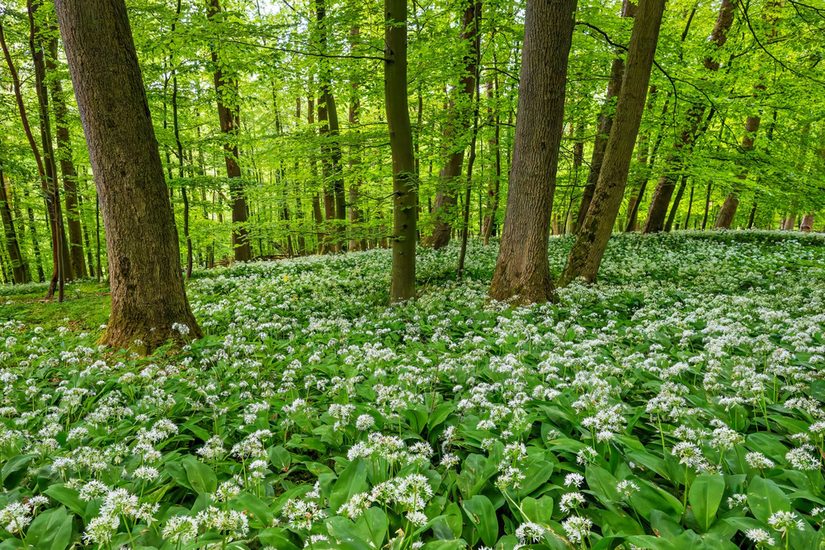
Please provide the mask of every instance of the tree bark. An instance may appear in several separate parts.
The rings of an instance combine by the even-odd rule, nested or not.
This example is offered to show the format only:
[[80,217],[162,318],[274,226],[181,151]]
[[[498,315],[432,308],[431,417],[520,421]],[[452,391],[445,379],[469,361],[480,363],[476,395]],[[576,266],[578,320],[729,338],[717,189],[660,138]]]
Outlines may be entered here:
[[[735,187],[727,195],[717,216],[715,226],[716,229],[729,229],[735,216],[739,203],[739,189]],[[745,128],[745,134],[742,139],[741,150],[746,154],[753,150],[755,136],[760,124],[761,119],[760,116],[749,116],[746,121]],[[741,181],[747,180],[748,171],[745,167],[736,177]]]
[[487,85],[487,97],[496,108],[490,107],[488,113],[488,125],[493,128],[493,133],[489,141],[489,146],[494,155],[494,160],[487,192],[489,204],[488,212],[483,221],[482,232],[484,244],[488,244],[494,230],[500,199],[500,187],[502,172],[502,163],[500,141],[500,134],[501,120],[497,101],[499,95],[497,74]]
[[[658,182],[649,208],[648,217],[644,229],[645,233],[659,232],[666,228],[665,219],[675,185],[688,163],[688,157],[691,153],[697,140],[704,131],[707,125],[700,129],[699,124],[704,115],[705,105],[701,103],[695,103],[688,108],[685,125],[673,150],[666,158],[664,172]],[[715,47],[716,53],[724,45],[727,39],[727,34],[733,22],[733,12],[734,6],[731,0],[723,0],[720,6],[716,22],[710,37],[710,41]],[[720,65],[714,58],[708,55],[703,62],[705,68],[712,72],[718,71]]]
[[1,167],[0,170],[0,220],[3,226],[7,251],[11,264],[13,280],[15,284],[24,284],[29,282],[30,278],[26,263],[23,257],[14,224],[8,193],[6,187],[5,178]]
[[[232,204],[232,242],[235,261],[247,261],[251,259],[251,249],[248,230],[245,225],[248,218],[248,207],[243,183],[239,181],[242,175],[239,163],[238,135],[240,130],[240,108],[238,104],[238,83],[234,77],[225,75],[217,45],[210,44],[211,58],[214,68],[214,84],[216,92],[218,113],[221,131],[224,135],[224,154]],[[220,0],[209,0],[207,15],[210,21],[216,20],[221,14]]]
[[198,337],[201,333],[187,301],[182,278],[178,240],[159,153],[124,0],[56,0],[56,9],[105,223],[111,293],[111,311],[103,342],[116,347],[136,347],[142,351],[149,351],[171,338],[179,340],[182,334],[172,326],[179,324],[189,327],[189,337]]
[[[56,75],[50,78],[50,88],[56,127],[57,156],[59,160],[60,170],[63,177],[68,235],[69,260],[72,274],[76,278],[84,278],[88,276],[84,255],[77,183],[77,174],[72,157],[72,146],[68,123],[68,113],[61,81]],[[53,74],[56,72],[57,52],[57,39],[55,33],[49,40],[49,54],[46,58],[46,69]],[[54,34],[58,29],[53,29]]]
[[589,282],[595,281],[622,199],[627,180],[629,167],[642,116],[664,8],[664,0],[641,0],[637,13],[629,46],[622,88],[619,97],[614,121],[594,196],[570,254],[561,282],[566,284],[580,276]]
[[813,231],[814,217],[814,213],[806,213],[803,218],[800,225],[800,231],[807,233]]
[[562,138],[566,76],[577,0],[528,0],[525,17],[525,36],[523,44],[514,147],[502,240],[489,294],[495,300],[513,300],[520,303],[543,302],[554,298],[554,290],[550,275],[547,250],[560,143]]
[[[612,126],[616,108],[615,101],[621,90],[622,83],[625,66],[624,59],[617,54],[612,63],[605,99],[598,117],[596,134],[590,164],[590,169],[576,216],[573,229],[573,233],[578,233],[586,215],[588,208],[593,196],[603,161],[606,147]],[[623,0],[621,18],[634,18],[636,6],[628,0]]]
[[[51,233],[51,243],[53,266],[52,275],[47,298],[54,297],[55,286],[59,286],[59,301],[63,299],[63,288],[64,274],[61,268],[63,264],[63,258],[60,238],[63,223],[58,224],[57,211],[55,204],[55,178],[50,179],[46,171],[46,164],[34,137],[28,118],[24,102],[18,74],[5,39],[4,30],[0,20],[0,42],[11,77],[14,94],[24,132],[35,159],[42,190],[46,206],[47,216]],[[43,92],[44,76],[41,71],[42,65],[38,69],[36,64],[36,77],[35,82],[41,119],[41,130],[48,119],[43,120]],[[44,280],[34,225],[34,215],[30,208],[29,216],[32,226],[32,235],[37,262],[39,279]],[[30,39],[31,52],[34,58],[37,52],[33,40],[34,27],[32,25]],[[41,143],[47,142],[41,131]],[[29,11],[31,16],[31,6]]]
[[319,49],[322,55],[319,59],[320,65],[320,96],[318,105],[320,126],[322,163],[325,183],[325,204],[327,211],[327,220],[334,220],[332,228],[335,237],[330,244],[333,251],[339,251],[346,242],[346,198],[342,167],[341,168],[342,156],[340,141],[340,127],[336,103],[332,91],[332,77],[328,58],[324,57],[327,50],[328,34],[325,0],[315,0],[316,15]]
[[416,243],[416,223],[418,200],[416,175],[408,101],[407,76],[407,0],[384,0],[385,23],[385,47],[384,80],[385,104],[392,156],[393,174],[393,222],[390,302],[397,302],[415,298]]
[[477,21],[481,16],[481,2],[477,0],[465,0],[465,9],[463,14],[461,39],[467,43],[468,52],[464,58],[464,73],[461,79],[450,122],[446,125],[445,137],[450,149],[447,159],[439,174],[439,188],[436,194],[433,216],[434,222],[431,244],[434,249],[442,248],[449,243],[452,231],[450,218],[457,201],[457,184],[461,175],[466,143],[466,134],[472,124],[472,100],[476,86],[476,79],[480,36],[477,30],[479,26]]

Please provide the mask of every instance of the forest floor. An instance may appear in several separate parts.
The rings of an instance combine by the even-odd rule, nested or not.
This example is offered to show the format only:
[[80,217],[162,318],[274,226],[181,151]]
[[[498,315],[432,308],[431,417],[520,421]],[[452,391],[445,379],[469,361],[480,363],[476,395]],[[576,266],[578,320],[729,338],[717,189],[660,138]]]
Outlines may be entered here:
[[[43,285],[0,288],[0,485],[0,548],[65,548],[80,541],[94,548],[310,548],[450,550],[464,548],[818,548],[825,540],[825,481],[822,468],[825,441],[825,237],[762,232],[684,233],[654,236],[624,235],[611,240],[597,286],[574,285],[559,292],[560,303],[513,309],[485,298],[498,248],[471,243],[464,281],[453,280],[457,249],[419,252],[419,300],[402,306],[386,307],[390,256],[386,250],[233,266],[196,274],[188,286],[190,301],[206,336],[179,352],[165,348],[146,359],[96,346],[109,307],[105,286],[91,282],[69,285],[66,303],[42,302]],[[571,242],[551,238],[551,268],[558,274]]]

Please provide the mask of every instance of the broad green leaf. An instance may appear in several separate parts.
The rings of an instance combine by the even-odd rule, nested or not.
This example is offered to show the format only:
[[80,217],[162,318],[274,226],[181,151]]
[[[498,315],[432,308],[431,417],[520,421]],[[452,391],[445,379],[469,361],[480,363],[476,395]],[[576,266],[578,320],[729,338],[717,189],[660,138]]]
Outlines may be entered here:
[[214,493],[217,487],[217,477],[214,471],[208,466],[204,464],[194,457],[187,455],[181,462],[186,474],[187,479],[193,490],[200,494],[209,494]]
[[476,495],[471,498],[462,502],[462,507],[469,518],[478,531],[482,541],[488,546],[493,546],[498,538],[499,527],[494,507],[489,499],[483,495]]
[[365,463],[362,459],[356,459],[347,466],[334,483],[329,499],[331,508],[333,513],[337,513],[339,508],[349,500],[355,494],[368,490],[367,477],[367,471]]
[[725,488],[724,476],[720,474],[715,475],[703,474],[696,477],[690,488],[688,496],[688,500],[692,509],[694,516],[702,531],[707,531],[715,520],[716,513],[722,500]]
[[64,550],[70,545],[73,531],[73,517],[63,506],[41,512],[33,520],[26,533],[26,542],[35,548],[45,550]]
[[770,516],[778,511],[790,511],[790,501],[781,488],[776,485],[773,481],[765,479],[761,477],[754,477],[751,481],[748,490],[747,497],[748,505],[755,517],[766,524]]

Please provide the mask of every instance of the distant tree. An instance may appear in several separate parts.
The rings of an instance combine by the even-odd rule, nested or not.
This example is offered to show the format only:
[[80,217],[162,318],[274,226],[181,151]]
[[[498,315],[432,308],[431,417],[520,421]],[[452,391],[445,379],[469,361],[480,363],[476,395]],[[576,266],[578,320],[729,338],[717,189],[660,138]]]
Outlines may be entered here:
[[[248,208],[244,186],[240,180],[242,176],[239,160],[238,133],[240,132],[240,108],[238,104],[238,82],[232,75],[228,75],[224,63],[221,59],[217,43],[211,43],[210,48],[220,127],[224,137],[224,154],[227,176],[230,181],[230,192],[232,203],[232,240],[235,261],[247,261],[252,258],[249,237],[249,231],[246,226],[248,218]],[[222,12],[220,0],[208,0],[207,11],[208,18],[213,21],[217,20]]]

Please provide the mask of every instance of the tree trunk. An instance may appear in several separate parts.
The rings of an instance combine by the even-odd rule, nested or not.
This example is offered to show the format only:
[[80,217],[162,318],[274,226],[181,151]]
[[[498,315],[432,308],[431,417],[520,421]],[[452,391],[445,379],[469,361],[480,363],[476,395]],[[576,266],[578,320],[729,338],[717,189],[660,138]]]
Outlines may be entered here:
[[[35,160],[46,206],[47,216],[50,228],[53,270],[47,298],[54,297],[55,286],[59,286],[59,301],[63,298],[63,288],[64,274],[61,268],[64,265],[60,238],[62,234],[62,223],[58,223],[59,199],[55,206],[56,193],[56,184],[54,178],[50,179],[46,169],[46,165],[34,137],[28,118],[20,86],[19,78],[6,42],[2,24],[0,20],[0,42],[10,73],[16,102],[24,131]],[[43,92],[45,76],[42,60],[42,51],[36,48],[34,42],[34,28],[32,18],[32,6],[29,6],[29,12],[31,28],[30,47],[35,62],[36,74],[35,82],[41,119],[41,144],[51,144],[44,135],[50,136],[48,129],[43,127],[48,123],[48,114],[46,110],[44,121],[44,100],[48,104]],[[36,241],[33,212],[29,212],[32,225],[32,234],[40,279],[43,281],[42,268],[39,256],[39,246]],[[41,63],[36,62],[39,54]]]
[[630,41],[622,88],[618,101],[615,118],[606,149],[603,165],[590,207],[571,251],[561,280],[564,285],[581,276],[588,282],[595,281],[599,267],[621,204],[635,141],[639,130],[664,7],[664,0],[642,0],[639,5]]
[[493,126],[493,134],[489,141],[489,146],[494,152],[494,165],[490,175],[491,180],[488,188],[489,210],[483,221],[482,234],[485,246],[489,241],[495,227],[500,198],[500,186],[502,174],[502,163],[500,141],[500,134],[501,120],[497,101],[499,96],[498,79],[497,74],[487,87],[487,96],[495,106],[495,110],[491,105],[488,116],[488,125]]
[[[366,240],[363,236],[361,227],[362,217],[360,202],[360,188],[363,182],[361,171],[362,160],[361,155],[360,114],[361,105],[359,95],[360,82],[361,76],[352,76],[350,85],[352,95],[349,106],[348,120],[350,127],[350,131],[354,137],[352,142],[349,165],[352,177],[348,192],[349,202],[349,226],[350,235],[348,249],[354,251],[367,249]],[[355,52],[358,46],[357,42],[360,36],[360,29],[358,25],[354,25],[350,32],[350,50]]]
[[688,177],[686,173],[681,175],[679,187],[673,201],[673,204],[670,209],[664,228],[665,232],[671,232],[675,218],[677,212],[683,195],[686,188]]
[[514,300],[521,303],[543,302],[554,298],[554,290],[550,275],[547,250],[560,143],[562,138],[566,76],[577,0],[542,1],[528,0],[525,17],[525,35],[522,52],[514,148],[504,226],[500,249],[490,289],[490,296],[497,300]]
[[[590,169],[576,216],[573,229],[573,233],[578,233],[592,199],[603,161],[605,150],[612,126],[616,107],[615,101],[621,90],[622,83],[625,66],[624,59],[618,55],[612,61],[606,96],[597,120],[597,131],[591,156]],[[623,0],[621,18],[634,18],[636,7],[628,0]]]
[[465,8],[463,15],[461,39],[466,42],[468,52],[464,58],[464,73],[461,79],[451,118],[446,127],[445,136],[450,151],[446,161],[439,174],[439,185],[434,206],[434,225],[431,243],[434,249],[442,248],[449,243],[452,231],[450,218],[456,203],[458,181],[461,175],[464,155],[466,147],[466,134],[472,124],[472,100],[476,86],[479,43],[478,20],[481,16],[481,2],[477,0],[464,0]]
[[[51,94],[56,126],[56,132],[57,154],[63,179],[63,186],[65,194],[66,215],[68,228],[68,238],[69,256],[71,271],[75,278],[84,278],[88,276],[84,256],[77,184],[77,174],[72,157],[72,147],[68,123],[68,113],[61,81],[56,75],[57,45],[56,33],[49,41],[49,55],[46,59],[46,69],[54,75],[50,80]],[[55,34],[58,29],[52,29]]]
[[[715,226],[716,229],[729,229],[735,216],[739,203],[739,190],[736,186],[726,197],[724,202],[717,216]],[[746,154],[753,150],[755,136],[760,124],[761,118],[758,116],[749,116],[746,121],[745,128],[745,134],[742,139],[741,150]],[[741,181],[746,180],[748,175],[748,169],[744,168],[736,177]]]
[[[680,176],[688,164],[688,159],[695,145],[696,141],[703,132],[707,125],[700,129],[699,124],[704,115],[706,105],[699,103],[694,103],[688,110],[684,127],[672,153],[667,156],[664,172],[660,178],[656,188],[650,205],[647,222],[644,229],[645,233],[659,232],[666,228],[665,218],[675,185]],[[716,51],[724,45],[727,39],[727,34],[733,22],[733,5],[731,0],[722,0],[716,22],[709,40],[715,46]],[[703,60],[704,68],[715,73],[719,68],[719,62],[709,55]]]
[[[473,171],[476,158],[476,150],[479,126],[480,91],[478,83],[480,77],[479,62],[474,62],[473,67],[474,71],[473,78],[474,87],[470,97],[472,105],[472,130],[469,154],[467,165],[467,173],[463,209],[461,243],[456,274],[458,279],[462,278],[464,273],[469,234],[470,219],[470,205],[472,196],[473,180]],[[474,9],[475,14],[473,18],[473,34],[475,38],[472,42],[472,50],[470,54],[477,61],[480,57],[480,37],[481,1],[477,0]]]
[[[239,161],[238,136],[240,129],[240,108],[238,104],[238,84],[235,78],[224,74],[224,68],[221,62],[217,44],[211,44],[211,58],[214,68],[214,82],[220,126],[225,139],[223,147],[232,203],[232,242],[235,261],[247,261],[251,259],[251,248],[249,240],[249,231],[245,225],[248,218],[248,210],[243,182],[238,181],[242,176]],[[207,17],[212,21],[218,19],[221,13],[220,0],[210,0],[207,9]]]
[[148,352],[171,338],[180,339],[179,325],[188,327],[190,337],[198,337],[201,333],[187,301],[181,271],[178,240],[159,153],[124,0],[56,0],[56,9],[105,223],[111,293],[111,311],[103,341],[114,347],[135,347]]
[[687,230],[693,207],[695,186],[695,177],[691,181],[690,193],[688,205],[688,210],[686,215],[684,224],[683,229]]
[[803,232],[808,233],[812,231],[814,222],[814,213],[806,213],[802,219],[800,226],[800,230]]
[[30,281],[29,274],[26,263],[23,257],[15,228],[8,193],[6,188],[5,179],[2,169],[0,167],[0,220],[3,226],[7,251],[11,265],[14,284],[24,284]]
[[393,214],[392,263],[390,301],[397,302],[414,298],[415,294],[416,242],[416,212],[418,204],[417,181],[408,104],[407,77],[407,0],[384,0],[385,24],[385,49],[384,78],[385,106],[392,154],[393,176]]
[[341,164],[342,160],[339,119],[331,85],[332,79],[328,58],[324,57],[327,49],[328,34],[325,0],[315,0],[316,16],[318,27],[318,37],[320,56],[320,98],[318,103],[320,128],[322,139],[321,153],[325,184],[325,205],[327,209],[327,220],[334,220],[332,230],[336,237],[330,242],[332,250],[339,251],[346,242],[346,199],[344,182]]
[[[649,178],[655,166],[659,149],[665,134],[665,116],[668,111],[671,93],[668,93],[663,105],[660,117],[662,121],[658,134],[648,155],[647,146],[650,136],[644,132],[639,138],[637,149],[639,171],[635,178],[631,187],[632,191],[628,201],[627,223],[625,227],[625,232],[635,231],[637,227],[638,212],[640,204],[643,201]],[[648,109],[652,109],[654,96],[657,92],[656,86],[651,86],[648,95]]]

